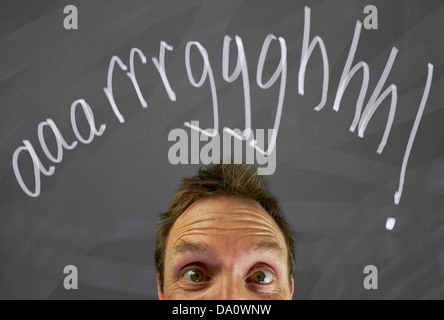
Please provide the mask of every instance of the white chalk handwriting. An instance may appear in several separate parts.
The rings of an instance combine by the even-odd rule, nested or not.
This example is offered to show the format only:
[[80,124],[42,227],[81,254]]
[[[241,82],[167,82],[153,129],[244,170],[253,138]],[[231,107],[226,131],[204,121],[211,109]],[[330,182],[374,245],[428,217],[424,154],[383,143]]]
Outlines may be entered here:
[[[222,78],[228,83],[233,84],[241,77],[244,97],[245,131],[233,130],[224,126],[224,131],[239,141],[246,142],[259,153],[266,157],[272,155],[275,150],[283,113],[287,86],[288,59],[286,39],[270,34],[265,39],[257,64],[256,85],[266,91],[279,82],[279,94],[274,122],[271,127],[272,135],[267,149],[252,138],[253,128],[251,90],[247,55],[242,37],[235,36],[237,51],[237,62],[234,70],[230,75],[230,60],[233,38],[225,35],[222,51]],[[42,150],[47,159],[55,165],[46,169],[30,140],[23,140],[23,145],[17,148],[12,157],[13,168],[18,184],[29,197],[38,197],[41,193],[41,175],[52,176],[56,170],[55,166],[63,161],[64,152],[76,149],[80,143],[89,144],[105,133],[106,124],[97,127],[92,109],[85,100],[79,99],[71,105],[71,126],[77,141],[67,142],[53,120],[48,119],[38,125],[38,139]],[[391,97],[390,111],[384,133],[376,153],[382,154],[387,146],[397,110],[398,92],[396,84],[390,84],[384,89],[399,52],[397,48],[393,47],[383,72],[373,92],[364,107],[369,87],[370,67],[366,62],[362,61],[353,65],[361,36],[363,24],[358,20],[355,30],[350,51],[338,87],[332,109],[339,113],[342,99],[350,83],[358,72],[362,70],[363,74],[362,86],[356,106],[354,118],[350,128],[351,133],[357,130],[359,137],[364,138],[366,130],[375,113],[386,99]],[[204,45],[196,41],[188,41],[185,51],[185,67],[190,84],[201,91],[207,83],[212,97],[213,129],[202,130],[196,120],[185,122],[185,127],[191,128],[191,133],[203,135],[208,139],[219,138],[219,105],[215,76],[208,52]],[[302,97],[305,93],[305,81],[309,62],[314,51],[318,47],[321,54],[323,65],[323,80],[321,101],[314,109],[319,112],[327,106],[330,81],[330,67],[327,46],[319,34],[311,38],[311,9],[306,6],[302,49],[298,81],[298,92]],[[130,79],[142,107],[148,110],[148,104],[136,76],[136,55],[144,67],[149,61],[141,49],[132,48],[129,55],[129,68],[119,56],[113,56],[110,61],[107,78],[107,85],[103,90],[117,119],[121,124],[125,124],[125,118],[115,100],[113,90],[113,80],[116,64]],[[434,70],[434,66],[429,63],[427,80],[418,113],[408,141],[400,175],[399,187],[395,194],[394,203],[399,206],[405,185],[408,163],[432,86]],[[177,103],[178,98],[168,77],[166,52],[174,53],[174,47],[163,40],[160,44],[159,58],[152,57],[153,66],[158,73],[170,100]],[[280,62],[273,75],[267,82],[263,78],[263,72],[266,65],[269,51],[277,48],[270,48],[275,42],[280,48]],[[34,171],[34,185],[30,186],[24,181],[19,164],[24,160],[22,155],[27,153],[31,159]],[[79,132],[76,115],[79,104],[90,127],[89,134]],[[48,149],[44,132],[46,128],[50,128],[58,146],[56,156]],[[203,70],[200,79],[196,80],[191,60],[196,53],[202,58]],[[199,154],[199,150],[194,150],[193,154]],[[199,161],[198,157],[191,162]],[[195,68],[200,70],[202,65]],[[191,150],[196,147],[192,145]]]

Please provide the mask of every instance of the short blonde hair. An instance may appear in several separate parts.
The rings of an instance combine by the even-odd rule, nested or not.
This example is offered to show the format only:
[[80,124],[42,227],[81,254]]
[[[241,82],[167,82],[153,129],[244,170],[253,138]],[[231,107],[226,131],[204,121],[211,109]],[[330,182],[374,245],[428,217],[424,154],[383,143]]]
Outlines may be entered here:
[[168,238],[170,232],[177,219],[191,206],[198,201],[212,198],[229,197],[236,197],[254,200],[264,208],[277,224],[282,232],[286,242],[288,254],[288,269],[290,277],[290,283],[295,271],[295,238],[288,225],[278,203],[277,199],[269,192],[267,184],[264,178],[258,175],[257,167],[243,164],[238,165],[234,164],[221,164],[211,166],[205,169],[201,168],[196,176],[183,179],[181,186],[172,199],[170,203],[167,211],[161,214],[157,231],[155,255],[156,268],[159,275],[162,291],[164,284],[165,260],[165,255]]

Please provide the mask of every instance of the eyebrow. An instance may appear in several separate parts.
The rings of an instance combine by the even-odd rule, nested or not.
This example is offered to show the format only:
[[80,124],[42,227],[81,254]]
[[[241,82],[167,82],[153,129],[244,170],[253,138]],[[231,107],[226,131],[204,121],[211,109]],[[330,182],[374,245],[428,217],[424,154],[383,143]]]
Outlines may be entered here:
[[275,253],[282,254],[282,255],[286,254],[285,250],[282,247],[278,242],[272,241],[262,241],[258,243],[254,247],[253,251],[260,253],[270,252]]
[[174,251],[176,255],[182,255],[188,253],[199,253],[204,254],[210,252],[208,245],[203,242],[199,241],[195,242],[192,242],[184,240],[180,240],[173,248]]

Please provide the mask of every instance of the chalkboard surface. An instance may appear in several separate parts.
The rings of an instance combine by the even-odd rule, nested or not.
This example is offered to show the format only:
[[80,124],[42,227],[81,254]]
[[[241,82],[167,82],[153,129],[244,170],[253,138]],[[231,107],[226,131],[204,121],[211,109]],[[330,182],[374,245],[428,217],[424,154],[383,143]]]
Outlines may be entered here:
[[[157,299],[157,290],[153,256],[157,216],[165,210],[182,177],[192,176],[202,164],[171,164],[169,134],[173,129],[193,130],[183,124],[198,120],[202,128],[214,128],[215,94],[217,90],[218,126],[245,129],[245,82],[240,78],[230,83],[224,79],[224,40],[231,37],[230,74],[236,69],[236,41],[242,40],[249,74],[252,129],[273,129],[282,101],[282,115],[276,140],[276,172],[268,177],[273,193],[278,197],[298,240],[295,299],[444,299],[444,33],[444,4],[442,0],[137,0],[1,0],[0,7],[0,299]],[[76,266],[79,273],[79,290],[65,290],[65,266]],[[365,288],[365,266],[375,266],[378,271],[378,290]],[[264,85],[282,65],[283,43],[286,49],[285,80],[282,70],[269,89]],[[369,78],[361,113],[356,111],[367,69]],[[199,87],[205,50],[208,57],[205,82]],[[346,67],[350,57],[349,71],[363,61],[353,78],[347,78]],[[270,40],[268,53],[260,64],[266,38]],[[131,70],[131,52],[133,59],[135,85],[127,75]],[[312,54],[307,54],[308,46],[317,37]],[[370,18],[369,5],[378,12]],[[263,70],[261,79],[257,79],[258,68]],[[77,12],[64,10],[74,5]],[[47,143],[46,154],[40,140]],[[192,84],[189,66],[195,79]],[[342,87],[342,100],[337,100]]]

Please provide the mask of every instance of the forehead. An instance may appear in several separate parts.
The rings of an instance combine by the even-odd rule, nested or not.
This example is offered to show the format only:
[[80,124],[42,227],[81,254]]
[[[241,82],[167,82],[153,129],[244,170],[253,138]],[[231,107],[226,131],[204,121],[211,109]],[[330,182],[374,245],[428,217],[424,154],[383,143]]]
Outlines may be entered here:
[[171,231],[168,242],[168,247],[174,247],[180,240],[191,241],[199,240],[207,242],[218,241],[224,241],[228,244],[240,245],[249,243],[253,241],[273,240],[281,243],[285,249],[285,239],[279,227],[272,217],[256,202],[250,199],[234,198],[218,198],[214,199],[203,200],[196,203],[183,213],[176,222]]

